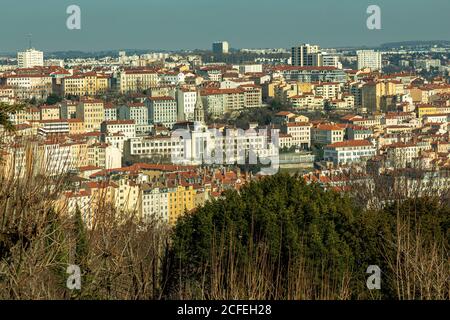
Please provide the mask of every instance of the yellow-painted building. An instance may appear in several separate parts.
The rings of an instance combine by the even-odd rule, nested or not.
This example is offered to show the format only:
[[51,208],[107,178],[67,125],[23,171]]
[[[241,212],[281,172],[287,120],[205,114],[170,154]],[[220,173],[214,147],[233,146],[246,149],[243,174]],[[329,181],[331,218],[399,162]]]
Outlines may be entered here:
[[39,108],[40,110],[40,120],[55,120],[60,119],[60,110],[58,106],[50,106],[44,105]]
[[110,77],[106,75],[102,74],[98,74],[95,72],[89,72],[64,78],[62,82],[63,84],[63,92],[65,96],[69,95],[84,96],[89,96],[101,94],[107,92],[110,88]]
[[89,164],[88,153],[88,147],[87,143],[81,142],[79,143],[71,143],[70,146],[70,154],[73,168],[74,167],[84,167],[88,165]]
[[76,112],[77,118],[83,121],[86,132],[100,131],[101,124],[104,120],[104,103],[100,100],[87,99],[83,100],[78,104]]
[[396,83],[388,81],[386,82],[370,82],[363,85],[361,90],[362,102],[362,106],[367,109],[368,112],[375,113],[381,111],[381,97],[384,96],[395,95],[397,90]]
[[447,114],[450,113],[450,106],[440,107],[427,104],[423,105],[418,105],[416,109],[418,117],[420,118],[425,115]]
[[69,119],[67,120],[69,127],[69,134],[73,135],[77,134],[81,134],[86,132],[83,120],[79,119]]
[[191,185],[187,187],[179,185],[179,186],[169,189],[168,207],[169,209],[169,224],[175,224],[178,218],[182,216],[186,211],[192,211],[195,207],[195,191]]

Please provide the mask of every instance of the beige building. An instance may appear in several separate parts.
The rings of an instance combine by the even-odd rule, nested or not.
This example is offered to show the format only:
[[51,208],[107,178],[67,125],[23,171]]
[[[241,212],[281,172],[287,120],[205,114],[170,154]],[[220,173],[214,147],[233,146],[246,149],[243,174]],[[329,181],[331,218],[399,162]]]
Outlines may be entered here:
[[44,105],[39,107],[40,113],[40,120],[55,120],[60,119],[60,110],[58,106],[52,106]]
[[87,132],[96,131],[100,131],[101,124],[104,119],[104,104],[102,100],[85,99],[80,102],[77,106],[76,114],[77,118],[82,120],[84,123],[85,129]]
[[68,95],[83,96],[91,96],[106,93],[110,88],[110,76],[102,74],[98,74],[95,72],[89,72],[82,74],[74,75],[69,77],[65,77],[62,81],[63,94],[66,96]]
[[150,69],[140,68],[142,69],[126,69],[121,72],[119,77],[120,85],[120,93],[127,93],[140,92],[149,88],[157,85],[159,81],[159,77],[156,70]]

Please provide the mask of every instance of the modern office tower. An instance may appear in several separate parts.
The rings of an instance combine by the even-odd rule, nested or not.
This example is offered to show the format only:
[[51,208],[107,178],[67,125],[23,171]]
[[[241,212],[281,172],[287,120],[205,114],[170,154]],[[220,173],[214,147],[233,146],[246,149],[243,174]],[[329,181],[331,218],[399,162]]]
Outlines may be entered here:
[[227,54],[229,51],[229,43],[226,41],[223,41],[219,42],[214,42],[212,46],[212,49],[213,53],[218,54]]
[[320,51],[320,47],[318,45],[302,44],[296,47],[292,47],[292,62],[291,62],[293,66],[322,66],[322,55]]
[[17,57],[18,63],[18,67],[21,68],[31,68],[37,66],[43,66],[44,64],[43,53],[44,52],[33,49],[29,49],[27,50],[22,52],[18,52]]
[[382,60],[381,53],[373,50],[358,50],[357,53],[358,69],[370,68],[372,70],[381,70],[382,66]]

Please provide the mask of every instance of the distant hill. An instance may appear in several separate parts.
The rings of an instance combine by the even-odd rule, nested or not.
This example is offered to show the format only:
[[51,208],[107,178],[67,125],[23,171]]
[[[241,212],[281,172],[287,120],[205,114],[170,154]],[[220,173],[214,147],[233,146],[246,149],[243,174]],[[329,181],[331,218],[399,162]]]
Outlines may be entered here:
[[408,47],[429,47],[437,45],[437,46],[442,47],[450,47],[450,41],[444,40],[431,40],[429,41],[411,41],[395,42],[385,43],[380,45],[381,48],[389,48]]

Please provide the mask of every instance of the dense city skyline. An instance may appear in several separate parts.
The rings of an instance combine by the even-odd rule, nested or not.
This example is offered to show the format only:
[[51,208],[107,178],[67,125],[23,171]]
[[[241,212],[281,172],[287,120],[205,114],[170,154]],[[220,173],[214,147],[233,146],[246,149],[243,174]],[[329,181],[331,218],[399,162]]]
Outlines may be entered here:
[[[337,1],[324,0],[305,3],[301,1],[283,0],[275,2],[270,0],[258,1],[258,6],[233,0],[227,1],[213,1],[199,0],[192,3],[176,0],[170,2],[159,0],[143,3],[137,0],[130,0],[126,4],[113,1],[65,1],[46,0],[34,3],[26,0],[13,1],[7,0],[1,5],[3,15],[0,28],[10,31],[0,36],[0,53],[13,52],[26,48],[29,42],[28,35],[32,33],[32,45],[46,52],[75,50],[92,51],[127,49],[169,50],[188,49],[209,49],[212,41],[227,40],[232,48],[254,48],[277,47],[289,48],[299,42],[315,42],[323,47],[374,46],[387,42],[426,40],[449,40],[448,31],[450,24],[447,14],[450,10],[450,2],[437,0],[427,1],[410,1],[402,0],[392,1],[380,0],[375,3],[371,1]],[[67,7],[73,3],[81,7],[82,30],[70,30],[66,29]],[[367,8],[371,3],[381,7],[382,30],[370,30],[366,28]],[[218,24],[216,12],[220,18]]]

